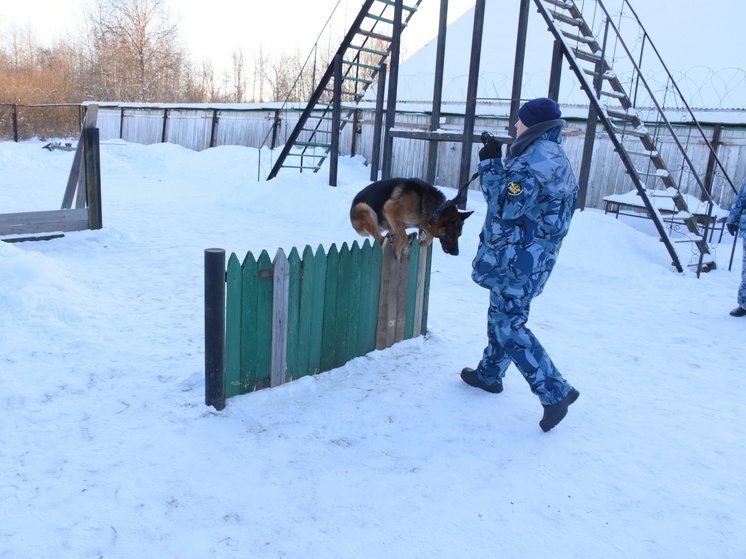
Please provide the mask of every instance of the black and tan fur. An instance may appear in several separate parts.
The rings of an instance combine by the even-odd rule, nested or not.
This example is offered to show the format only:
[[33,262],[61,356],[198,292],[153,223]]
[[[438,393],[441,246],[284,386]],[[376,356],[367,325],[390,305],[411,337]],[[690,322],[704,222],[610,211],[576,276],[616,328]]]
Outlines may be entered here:
[[432,185],[418,179],[393,178],[374,182],[359,192],[353,200],[350,212],[350,217],[353,228],[362,236],[373,236],[380,242],[384,241],[383,230],[396,237],[395,254],[400,259],[403,251],[408,247],[406,228],[416,227],[425,232],[427,237],[419,244],[424,247],[428,247],[434,238],[438,238],[445,253],[452,255],[459,255],[458,240],[462,232],[463,223],[473,212],[460,212],[453,201],[446,201],[445,195]]

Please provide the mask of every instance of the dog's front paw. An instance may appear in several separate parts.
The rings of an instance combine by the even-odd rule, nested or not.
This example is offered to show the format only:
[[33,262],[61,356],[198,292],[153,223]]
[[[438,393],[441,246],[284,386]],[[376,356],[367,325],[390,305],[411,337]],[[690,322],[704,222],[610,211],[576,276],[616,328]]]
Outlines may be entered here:
[[394,252],[394,257],[400,262],[404,256],[410,254],[410,249],[409,244],[402,244],[401,246],[397,246]]

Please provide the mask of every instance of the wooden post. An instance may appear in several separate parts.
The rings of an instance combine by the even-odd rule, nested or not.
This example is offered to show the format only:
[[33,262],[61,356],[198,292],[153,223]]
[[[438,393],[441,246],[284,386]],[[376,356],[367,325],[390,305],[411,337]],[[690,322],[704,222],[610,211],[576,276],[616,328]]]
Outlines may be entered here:
[[89,229],[102,229],[102,221],[101,188],[99,137],[99,128],[87,128],[84,132],[85,154],[85,174],[86,192],[88,204],[88,221]]
[[[61,206],[61,209],[68,209],[72,208],[72,204],[75,197],[76,188],[82,185],[84,179],[81,178],[81,170],[84,164],[83,157],[84,142],[83,139],[83,131],[87,128],[92,128],[96,126],[98,107],[97,105],[89,105],[87,109],[86,114],[74,157],[66,188]],[[77,207],[84,207],[85,197],[79,192]]]
[[205,249],[204,256],[205,346],[205,404],[213,407],[217,410],[225,409],[225,390],[224,367],[225,337],[225,250],[217,248]]

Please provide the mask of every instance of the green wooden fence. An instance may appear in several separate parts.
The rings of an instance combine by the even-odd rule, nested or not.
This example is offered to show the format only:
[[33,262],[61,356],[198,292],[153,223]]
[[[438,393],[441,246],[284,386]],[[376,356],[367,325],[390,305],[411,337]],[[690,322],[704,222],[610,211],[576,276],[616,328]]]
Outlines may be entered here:
[[294,247],[287,257],[281,248],[272,261],[265,250],[256,259],[250,251],[242,263],[235,254],[231,255],[225,268],[225,253],[220,249],[208,249],[205,253],[205,268],[206,404],[222,409],[226,398],[260,389],[279,385],[301,377],[330,370],[375,349],[384,349],[399,341],[426,333],[432,247],[421,249],[417,239],[410,239],[410,252],[396,261],[391,243],[366,240],[361,247],[356,240],[350,248],[345,242],[340,249],[332,244],[327,253],[321,245],[314,251],[307,245],[302,254]]

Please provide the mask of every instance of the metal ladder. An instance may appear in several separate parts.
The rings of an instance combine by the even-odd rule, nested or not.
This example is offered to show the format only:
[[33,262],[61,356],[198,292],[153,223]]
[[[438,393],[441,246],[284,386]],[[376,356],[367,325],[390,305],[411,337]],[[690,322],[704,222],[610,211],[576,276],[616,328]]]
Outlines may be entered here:
[[[688,150],[704,144],[709,151],[716,179],[729,182],[732,189],[736,189],[645,30],[627,0],[614,1],[616,10],[612,15],[601,0],[533,0],[557,41],[561,42],[563,53],[589,99],[591,111],[589,125],[595,127],[595,116],[605,129],[672,259],[677,270],[683,273],[682,259],[653,198],[671,197],[673,216],[686,227],[683,241],[693,247],[687,266],[696,266],[697,272],[715,267],[707,239],[714,204],[704,180],[704,171],[697,169],[689,157]],[[691,192],[704,204],[698,213],[708,217],[701,223],[693,216],[687,203],[687,196]],[[680,115],[675,126],[669,120],[667,113]],[[651,75],[656,77],[656,83],[652,83]],[[645,125],[654,126],[652,131]]]
[[[393,38],[394,12],[397,0],[366,0],[334,57],[342,65],[337,70],[340,83],[335,83],[335,61],[331,62],[317,86],[266,179],[273,179],[282,168],[290,168],[318,172],[332,149],[333,144],[346,124],[352,121],[356,106],[373,83],[390,53]],[[404,28],[418,8],[422,0],[416,0],[413,5],[403,5],[401,20]],[[334,112],[335,100],[345,113],[335,123]]]

